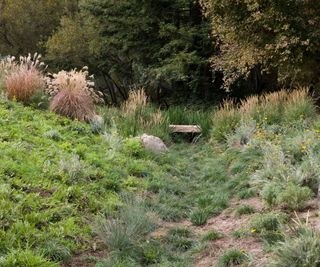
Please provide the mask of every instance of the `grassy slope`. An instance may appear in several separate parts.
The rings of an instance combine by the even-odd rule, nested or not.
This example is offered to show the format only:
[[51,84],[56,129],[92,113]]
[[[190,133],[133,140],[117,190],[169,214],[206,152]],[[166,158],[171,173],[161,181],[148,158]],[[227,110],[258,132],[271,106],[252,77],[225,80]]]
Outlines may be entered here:
[[[306,186],[312,189],[319,173],[310,171],[315,168],[319,141],[319,125],[313,111],[307,112],[307,108],[294,106],[292,111],[285,110],[285,116],[274,110],[277,121],[273,122],[270,113],[267,118],[263,113],[261,122],[251,124],[250,120],[239,122],[236,131],[228,136],[229,147],[224,143],[201,143],[195,146],[175,145],[168,154],[159,156],[151,155],[142,150],[137,140],[133,138],[122,139],[121,134],[113,133],[108,135],[94,134],[90,126],[54,115],[47,112],[39,111],[3,100],[0,104],[0,145],[1,150],[0,173],[0,263],[5,266],[54,266],[68,259],[72,253],[93,246],[93,237],[90,227],[96,214],[101,213],[109,215],[122,205],[121,191],[147,195],[146,202],[161,220],[172,222],[187,220],[199,225],[205,223],[209,217],[217,215],[227,207],[231,198],[244,199],[259,195],[269,204],[263,212],[268,213],[268,208],[282,210],[292,215],[290,209],[299,203],[304,208],[304,202],[308,197],[301,187]],[[198,236],[188,237],[170,234],[149,240],[143,239],[138,245],[144,252],[134,261],[154,266],[185,266],[192,265],[189,256],[200,251],[203,244]],[[268,243],[270,238],[279,237],[278,228],[269,232],[255,228],[255,235]],[[161,253],[152,249],[152,242],[161,247]],[[276,203],[271,202],[277,195],[281,196]],[[263,218],[258,218],[258,225],[263,225]],[[250,235],[250,229],[243,228],[243,232]],[[273,213],[266,218],[274,222]],[[116,266],[130,266],[125,262]],[[290,183],[289,192],[285,190]]]
[[12,103],[0,102],[0,147],[1,151],[0,172],[0,256],[5,256],[17,249],[21,250],[30,249],[53,259],[57,256],[52,247],[74,250],[86,245],[89,238],[89,228],[86,220],[93,221],[92,214],[99,212],[111,212],[119,203],[117,192],[123,189],[133,191],[144,187],[144,182],[141,176],[152,176],[159,168],[157,164],[147,159],[139,159],[132,154],[129,148],[123,152],[113,152],[112,147],[102,136],[92,134],[89,126],[50,114],[45,112],[37,111]]
[[[49,260],[61,261],[68,257],[68,253],[92,245],[90,225],[94,219],[92,215],[99,213],[111,214],[121,203],[120,191],[140,192],[147,190],[155,196],[147,201],[163,220],[178,221],[189,217],[192,211],[199,211],[199,205],[206,208],[205,217],[219,213],[228,203],[227,188],[223,189],[226,181],[225,170],[226,165],[221,158],[211,157],[217,150],[207,146],[192,148],[187,148],[183,145],[178,145],[166,156],[152,156],[143,151],[135,139],[122,139],[116,135],[107,137],[92,133],[90,126],[63,118],[47,112],[39,111],[9,102],[2,101],[0,105],[0,143],[1,149],[0,174],[0,199],[2,207],[0,217],[0,253],[5,259],[31,251]],[[221,187],[218,192],[215,187]]]

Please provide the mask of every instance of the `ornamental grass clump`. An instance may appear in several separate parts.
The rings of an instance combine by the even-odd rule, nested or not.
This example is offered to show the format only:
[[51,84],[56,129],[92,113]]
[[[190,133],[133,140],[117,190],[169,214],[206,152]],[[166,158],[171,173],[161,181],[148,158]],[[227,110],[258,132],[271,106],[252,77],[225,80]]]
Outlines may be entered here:
[[95,104],[103,103],[102,94],[99,92],[94,91],[94,82],[92,81],[93,77],[89,75],[87,68],[83,68],[82,70],[78,71],[75,69],[71,71],[60,71],[59,73],[48,76],[46,80],[47,86],[47,92],[50,96],[50,110],[56,113],[70,118],[88,122],[92,121],[96,117]]
[[226,100],[214,114],[213,117],[213,122],[212,137],[217,140],[220,141],[224,141],[228,138],[226,136],[231,134],[233,132],[240,121],[240,114],[238,110],[237,106],[234,101],[230,100]]
[[127,115],[135,113],[140,110],[140,111],[148,105],[148,98],[146,94],[144,88],[136,90],[131,90],[129,93],[128,99],[122,104],[122,111]]
[[259,96],[251,96],[237,103],[233,100],[226,100],[213,115],[213,128],[211,132],[214,139],[218,141],[230,141],[230,136],[232,136],[239,125],[243,127],[240,122],[246,122],[253,121],[259,126],[273,125],[286,126],[299,121],[307,121],[316,116],[316,108],[314,104],[314,99],[310,96],[308,88],[302,87],[292,91],[282,90],[275,92],[263,94]]
[[45,67],[44,63],[40,61],[41,57],[39,54],[34,54],[32,57],[30,53],[27,57],[21,57],[16,61],[14,57],[10,57],[4,60],[1,64],[1,76],[3,76],[3,81],[5,92],[7,96],[10,100],[15,100],[22,103],[27,104],[31,102],[33,97],[44,91],[43,90],[45,85],[43,71]]
[[165,140],[168,139],[168,122],[164,115],[162,111],[152,105],[149,101],[148,97],[145,92],[144,88],[140,88],[129,91],[128,99],[121,105],[121,114],[122,114],[120,122],[116,125],[122,129],[122,133],[126,136],[134,136],[145,133],[157,136]]

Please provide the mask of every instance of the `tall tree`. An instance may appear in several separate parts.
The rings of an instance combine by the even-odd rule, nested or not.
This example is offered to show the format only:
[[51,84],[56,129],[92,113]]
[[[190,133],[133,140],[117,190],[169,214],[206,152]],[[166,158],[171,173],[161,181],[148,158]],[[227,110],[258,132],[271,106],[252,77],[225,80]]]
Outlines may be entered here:
[[[66,29],[75,26],[75,20],[71,19],[68,23],[62,24],[60,29],[47,43],[49,58],[56,59],[60,55],[68,55],[65,47],[70,45],[77,31],[78,38],[83,40],[87,48],[83,47],[82,51],[86,51],[90,60],[88,64],[92,64],[96,71],[104,76],[106,82],[114,89],[125,97],[127,89],[134,85],[145,86],[151,89],[153,95],[159,95],[164,92],[186,98],[199,97],[211,97],[215,92],[212,83],[213,75],[211,71],[209,59],[214,50],[213,41],[210,35],[210,23],[202,15],[199,1],[189,0],[84,0],[81,6],[80,19],[77,23],[79,30],[74,29],[68,38]],[[99,36],[89,37],[93,32]],[[81,34],[86,36],[80,38]],[[64,41],[60,42],[63,36]]]
[[227,85],[238,79],[238,77],[250,73],[255,67],[265,72],[276,71],[278,74],[279,82],[287,86],[293,83],[308,84],[318,84],[320,81],[319,69],[317,66],[320,59],[320,1],[316,0],[243,0],[239,1],[219,0],[201,0],[207,15],[212,21],[212,27],[214,35],[220,40],[220,48],[219,52],[213,60],[215,68],[224,69]]
[[36,0],[38,1],[28,0],[19,1],[11,0],[0,0],[0,54],[7,55],[5,54],[17,55],[37,52],[41,52],[42,44],[52,33],[55,28],[59,25],[61,16],[77,9],[78,0],[61,0],[57,1],[47,0]]

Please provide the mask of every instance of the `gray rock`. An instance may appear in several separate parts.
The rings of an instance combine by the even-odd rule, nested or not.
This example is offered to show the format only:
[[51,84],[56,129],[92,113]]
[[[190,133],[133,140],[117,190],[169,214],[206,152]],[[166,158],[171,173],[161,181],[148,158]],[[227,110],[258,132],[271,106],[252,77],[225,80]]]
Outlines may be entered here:
[[168,149],[167,147],[161,139],[155,136],[147,135],[148,134],[143,134],[140,139],[145,149],[146,149],[158,154],[166,152]]
[[102,116],[96,114],[96,115],[93,116],[91,120],[91,123],[99,125],[102,125],[104,122],[104,120]]

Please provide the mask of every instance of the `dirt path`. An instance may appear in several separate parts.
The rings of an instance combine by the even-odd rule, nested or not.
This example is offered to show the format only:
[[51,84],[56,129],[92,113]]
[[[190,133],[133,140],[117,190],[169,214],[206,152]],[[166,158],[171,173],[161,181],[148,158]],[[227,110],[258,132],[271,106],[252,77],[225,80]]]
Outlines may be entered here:
[[248,237],[237,238],[233,236],[233,232],[240,229],[246,229],[250,220],[253,215],[243,215],[240,217],[235,215],[235,209],[241,205],[249,205],[255,208],[256,212],[261,212],[263,208],[261,201],[257,198],[253,198],[245,201],[233,201],[228,209],[227,209],[220,215],[210,219],[206,225],[200,229],[200,233],[206,232],[210,230],[214,230],[223,233],[223,237],[215,241],[211,242],[205,252],[197,256],[195,266],[198,267],[211,267],[217,266],[218,260],[223,253],[225,251],[229,249],[238,249],[247,253],[252,257],[254,266],[265,266],[266,260],[266,256],[263,251],[263,243],[258,238]]
[[240,217],[235,215],[235,209],[242,205],[249,205],[255,208],[256,212],[261,212],[263,209],[263,205],[258,198],[253,198],[251,199],[231,202],[229,207],[218,216],[212,218],[202,227],[193,226],[190,221],[185,221],[177,223],[162,222],[162,226],[154,232],[153,231],[152,236],[157,237],[165,237],[170,228],[184,227],[189,228],[195,236],[199,236],[211,230],[217,231],[223,234],[223,237],[217,240],[210,242],[204,251],[197,255],[196,255],[194,267],[213,267],[217,266],[218,260],[225,250],[232,249],[238,249],[247,252],[253,259],[254,266],[265,266],[267,258],[267,254],[264,253],[263,248],[263,243],[258,238],[250,237],[237,238],[232,235],[234,231],[247,228],[248,223],[253,215],[244,215]]

